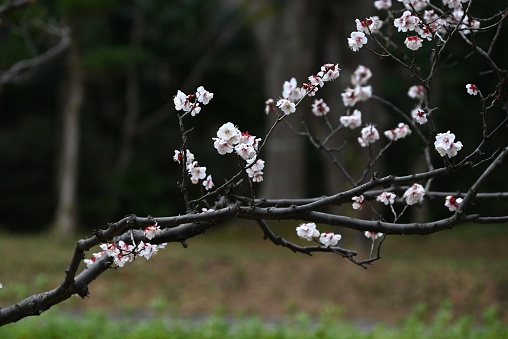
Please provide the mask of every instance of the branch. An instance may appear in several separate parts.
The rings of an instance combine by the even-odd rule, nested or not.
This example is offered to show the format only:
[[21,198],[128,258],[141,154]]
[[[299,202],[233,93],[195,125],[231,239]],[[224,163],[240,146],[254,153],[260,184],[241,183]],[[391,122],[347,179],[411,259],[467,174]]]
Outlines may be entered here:
[[[82,239],[78,241],[75,250],[68,267],[65,272],[65,276],[63,282],[57,287],[49,291],[33,295],[11,306],[0,308],[0,326],[17,321],[29,316],[36,316],[41,314],[53,306],[75,295],[85,298],[89,295],[88,285],[101,275],[111,266],[113,259],[105,254],[95,262],[76,276],[76,273],[84,257],[84,252],[102,242],[101,240],[110,239],[121,230],[125,230],[126,227],[133,227],[143,225],[149,225],[154,223],[153,218],[140,218],[133,216],[129,216],[117,222],[112,224],[104,231],[96,231],[97,235],[89,239]],[[211,224],[184,224],[174,228],[164,230],[151,241],[154,244],[159,244],[165,242],[183,242],[189,238],[202,233]],[[115,241],[123,240],[128,241],[130,238],[130,232],[125,232],[121,237],[117,237]],[[138,242],[143,239],[143,232],[139,231],[134,231],[135,238]]]
[[27,73],[38,67],[55,59],[69,47],[70,43],[70,30],[67,26],[60,29],[61,35],[61,39],[59,43],[49,49],[45,52],[33,58],[19,61],[10,67],[7,71],[0,73],[0,86],[3,85],[21,80]]
[[13,0],[9,1],[5,4],[1,6],[0,7],[0,16],[1,16],[5,15],[14,10],[19,8],[36,2],[36,0],[16,0],[12,1]]

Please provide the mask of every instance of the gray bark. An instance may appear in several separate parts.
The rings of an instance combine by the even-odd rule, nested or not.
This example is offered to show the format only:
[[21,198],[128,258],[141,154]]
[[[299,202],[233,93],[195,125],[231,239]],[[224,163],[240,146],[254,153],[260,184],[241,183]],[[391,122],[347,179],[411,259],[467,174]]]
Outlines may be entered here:
[[[281,95],[283,83],[292,77],[296,78],[299,84],[306,82],[309,75],[316,72],[316,63],[314,57],[315,48],[317,41],[316,37],[317,17],[316,12],[317,6],[315,1],[302,0],[286,1],[278,7],[269,2],[259,2],[259,6],[256,10],[260,13],[266,12],[271,13],[255,21],[253,27],[264,65],[264,84],[266,96],[276,99]],[[266,161],[265,172],[265,181],[262,187],[262,196],[269,198],[288,197],[303,197],[305,193],[305,140],[296,134],[285,124],[280,124],[275,131],[266,147],[262,158]],[[287,118],[288,122],[295,126],[299,125],[298,111]],[[274,117],[270,116],[267,122],[268,128],[273,124]]]
[[79,52],[74,32],[71,30],[71,41],[69,47],[67,60],[68,64],[68,92],[62,116],[62,131],[60,157],[57,180],[58,188],[58,203],[55,218],[55,224],[54,229],[55,233],[61,236],[66,237],[75,233],[78,225],[77,218],[77,185],[78,169],[79,147],[79,128],[80,112],[83,100],[83,77],[79,57]]

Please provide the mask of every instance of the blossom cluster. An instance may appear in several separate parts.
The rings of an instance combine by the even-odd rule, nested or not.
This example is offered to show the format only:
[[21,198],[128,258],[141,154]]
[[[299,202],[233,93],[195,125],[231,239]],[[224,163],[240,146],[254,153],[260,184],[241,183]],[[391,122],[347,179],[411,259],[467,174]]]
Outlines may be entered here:
[[398,126],[390,130],[385,131],[384,134],[389,140],[397,141],[396,140],[402,139],[411,134],[411,130],[410,130],[408,125],[403,123],[399,123]]
[[[409,188],[405,192],[402,197],[406,202],[407,205],[412,205],[422,202],[425,195],[425,189],[420,185],[415,183]],[[395,193],[391,192],[386,192],[384,191],[376,197],[376,201],[383,203],[385,205],[393,205],[397,197]],[[456,211],[461,203],[463,199],[461,198],[457,198],[453,195],[449,195],[451,196],[446,196],[444,205],[451,211]],[[366,198],[362,195],[352,197],[352,208],[356,210],[361,210],[363,207]]]
[[[200,180],[203,180],[202,183],[205,189],[209,190],[214,187],[214,184],[211,175],[206,175],[207,168],[203,166],[199,166],[199,163],[195,159],[194,155],[188,148],[185,153],[185,165],[191,181],[194,184],[198,184]],[[181,163],[183,156],[183,152],[175,149],[173,159],[176,162]]]
[[261,139],[252,135],[247,131],[242,133],[233,123],[229,122],[224,124],[218,129],[216,138],[212,138],[214,141],[214,147],[220,155],[223,155],[234,152],[244,160],[245,160],[247,165],[246,172],[253,182],[259,182],[263,181],[263,175],[264,161],[256,156]]
[[372,95],[372,87],[369,85],[367,85],[367,81],[372,77],[372,73],[370,69],[362,65],[359,65],[351,77],[351,83],[352,87],[348,87],[341,95],[343,101],[344,107],[353,107],[359,102],[368,100]]
[[[302,239],[309,241],[316,241],[325,247],[331,247],[336,246],[341,239],[342,235],[331,232],[325,232],[321,233],[317,228],[316,224],[312,222],[309,223],[303,223],[296,227],[296,231],[298,236]],[[370,238],[374,241],[384,235],[383,233],[379,232],[366,231],[364,233],[365,237]]]
[[339,241],[340,241],[342,237],[340,234],[336,234],[332,232],[328,232],[320,233],[317,229],[315,223],[303,223],[296,228],[297,235],[301,238],[310,241],[315,240],[322,244],[325,247],[331,247],[336,246]]
[[[413,205],[423,201],[425,194],[425,190],[422,185],[415,183],[405,191],[402,197],[405,201],[407,205]],[[376,197],[376,201],[383,203],[385,205],[393,205],[397,197],[395,193],[383,191]],[[365,199],[363,195],[362,195],[352,197],[353,204],[352,205],[353,209],[357,210],[361,210],[363,206]]]
[[455,141],[455,135],[449,131],[445,133],[439,133],[436,135],[436,139],[434,143],[435,148],[442,157],[447,156],[451,158],[457,155],[457,152],[461,150],[463,146],[460,141]]
[[428,120],[426,111],[421,107],[425,99],[426,93],[424,87],[421,85],[414,85],[409,88],[407,94],[410,98],[418,101],[416,107],[411,111],[411,115],[414,121],[421,125],[427,123]]
[[[358,102],[365,101],[372,97],[372,87],[366,83],[372,76],[372,71],[367,67],[360,64],[351,76],[351,87],[349,87],[341,94],[344,106],[349,107],[355,106]],[[359,144],[363,147],[367,147],[368,145],[377,141],[380,138],[378,129],[372,124],[367,124],[361,131],[361,135],[358,139]],[[354,109],[352,113],[340,117],[340,123],[347,128],[354,129],[362,125],[362,114],[360,110]],[[392,129],[385,131],[384,134],[389,140],[395,141],[406,137],[412,133],[408,125],[403,123],[399,123],[398,126]],[[366,22],[372,24],[369,20]]]
[[[424,40],[432,41],[433,40],[442,41],[444,36],[450,31],[454,29],[460,31],[464,34],[468,34],[473,30],[477,30],[480,26],[480,22],[474,19],[470,19],[465,13],[462,4],[469,0],[441,0],[445,8],[441,11],[437,7],[430,4],[430,0],[397,0],[403,3],[405,10],[400,17],[396,17],[393,12],[389,15],[393,18],[393,26],[400,32],[408,34],[404,42],[408,49],[415,51],[422,47]],[[376,34],[383,27],[383,23],[378,16],[372,16],[365,19],[355,19],[356,31],[353,31],[348,39],[348,44],[351,50],[356,52],[367,44],[369,35]],[[379,1],[374,1],[374,6],[379,10],[386,10],[391,11],[392,5],[392,0],[383,0]]]
[[[121,240],[116,243],[104,243],[100,245],[101,251],[92,254],[91,259],[83,259],[88,268],[91,265],[98,259],[105,255],[106,255],[114,259],[111,267],[123,267],[128,262],[132,262],[138,255],[148,260],[157,254],[158,250],[166,247],[167,243],[157,245],[153,245],[147,242],[141,241],[137,244],[129,244]],[[144,232],[144,237],[148,240],[152,240],[160,230],[160,227],[156,225],[145,227]]]
[[[449,158],[457,156],[457,152],[461,150],[463,146],[460,141],[455,141],[455,135],[449,131],[445,133],[438,133],[435,138],[434,146],[441,157],[448,156]],[[424,87],[420,85],[415,85],[410,87],[407,93],[410,98],[418,100],[418,104],[411,112],[412,117],[415,122],[421,125],[428,122],[428,113],[421,107],[426,95]],[[473,84],[467,84],[466,87],[467,92],[471,95],[476,95],[478,92],[478,88]]]
[[[372,87],[366,83],[372,77],[372,73],[370,69],[362,65],[359,65],[352,75],[350,81],[351,87],[346,88],[344,92],[341,95],[345,107],[354,107],[359,102],[368,100],[372,95]],[[362,114],[360,110],[354,109],[352,113],[344,115],[339,118],[341,124],[346,128],[355,129],[362,125]],[[379,135],[376,129],[371,125],[370,125],[363,129],[361,133],[362,135],[360,144],[365,146],[369,143],[379,139]]]
[[203,86],[199,86],[195,93],[187,95],[180,90],[179,89],[177,93],[173,100],[174,104],[177,111],[181,110],[186,113],[190,113],[192,117],[196,115],[201,111],[200,102],[204,105],[208,104],[212,98],[213,98],[214,94],[205,90]]
[[[319,72],[308,77],[309,82],[303,83],[301,87],[298,87],[297,80],[293,77],[288,81],[284,81],[282,95],[276,103],[273,99],[269,99],[265,102],[266,106],[265,111],[267,114],[275,111],[274,106],[279,107],[286,116],[296,111],[296,106],[301,99],[307,95],[310,96],[314,96],[320,88],[324,86],[324,83],[334,80],[340,76],[340,69],[337,64],[325,64],[321,67]],[[315,103],[313,110],[314,114],[321,116],[326,114],[329,110],[328,106],[322,100]]]

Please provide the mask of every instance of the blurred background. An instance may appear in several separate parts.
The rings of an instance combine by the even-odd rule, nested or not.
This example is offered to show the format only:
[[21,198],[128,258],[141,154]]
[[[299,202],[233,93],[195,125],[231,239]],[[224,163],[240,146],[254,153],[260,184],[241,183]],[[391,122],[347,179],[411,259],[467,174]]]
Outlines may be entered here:
[[[354,19],[379,14],[370,1],[294,0],[290,1],[194,0],[166,1],[156,0],[56,0],[31,3],[9,11],[0,17],[0,224],[3,258],[23,244],[47,243],[51,248],[33,260],[23,257],[0,266],[4,287],[17,280],[29,290],[55,285],[61,278],[53,270],[62,271],[76,238],[128,214],[166,216],[185,212],[178,185],[182,169],[172,161],[173,151],[182,145],[172,98],[179,89],[188,94],[201,85],[216,95],[197,117],[187,120],[189,147],[218,184],[236,170],[234,163],[217,155],[211,139],[222,124],[228,121],[262,138],[272,121],[264,113],[264,100],[281,96],[283,82],[294,76],[301,84],[324,63],[339,63],[342,77],[319,92],[331,108],[331,121],[346,113],[339,94],[349,85],[350,75],[360,63],[372,69],[374,75],[370,82],[374,93],[391,101],[409,113],[415,104],[406,95],[408,87],[415,84],[407,72],[389,60],[378,60],[366,51],[354,53],[347,48],[347,37],[355,28]],[[444,300],[451,300],[463,313],[476,312],[492,305],[506,313],[508,301],[508,278],[505,247],[508,233],[502,226],[467,227],[451,234],[393,239],[390,258],[366,271],[334,257],[301,258],[261,241],[261,233],[254,229],[242,234],[244,224],[233,221],[188,250],[178,249],[157,260],[158,268],[123,269],[124,278],[107,274],[92,292],[93,306],[135,307],[144,301],[179,312],[209,312],[219,307],[278,315],[300,308],[316,313],[325,306],[344,307],[348,316],[362,317],[362,310],[373,308],[371,317],[386,317],[383,306],[397,307],[391,321],[424,301],[437,308]],[[473,151],[481,140],[480,100],[466,95],[465,84],[474,82],[487,94],[498,84],[476,55],[464,56],[468,48],[458,39],[452,39],[445,64],[434,81],[431,95],[440,133],[450,129],[464,145],[464,154]],[[265,181],[259,188],[259,197],[310,197],[350,188],[338,171],[302,137],[282,125],[265,149]],[[382,174],[406,174],[423,169],[419,153],[423,146],[417,138],[394,144],[376,169]],[[375,122],[381,131],[395,127],[401,119],[374,101],[360,104],[365,122]],[[356,131],[347,131],[333,142],[340,147],[346,139],[353,145],[341,154],[341,159],[353,173],[363,170],[363,150],[356,146]],[[435,187],[449,191],[466,191],[482,168],[474,172],[436,181]],[[449,215],[442,201],[433,201],[415,213],[406,213],[405,220],[428,219]],[[142,295],[119,305],[107,298],[136,292],[130,286],[107,285],[115,280],[122,285],[127,279],[154,292],[149,297]],[[474,2],[472,12],[481,17],[493,16],[506,1]],[[324,123],[310,115],[310,99],[299,107],[316,136],[324,134]],[[505,201],[491,201],[476,208],[495,214],[507,210]],[[508,57],[507,45],[499,43],[493,51],[493,58],[506,68]],[[8,72],[23,59],[41,63],[11,76]],[[507,179],[498,175],[487,189],[499,191],[508,189]],[[495,135],[488,151],[506,144],[506,131]],[[487,45],[495,32],[477,34],[477,43]],[[488,116],[493,126],[504,118],[501,109]],[[281,224],[279,231],[291,238],[295,225]],[[418,51],[418,61],[429,60],[430,46]],[[20,291],[5,287],[1,293],[14,300]],[[160,283],[161,267],[173,283]],[[43,267],[38,283],[28,277]],[[48,51],[55,53],[47,60],[36,59]],[[246,293],[259,297],[247,298],[255,303],[244,305]],[[278,307],[266,308],[268,301],[277,300]],[[508,39],[507,30],[502,30],[499,42]],[[358,237],[353,237],[347,245],[358,246]],[[291,281],[295,289],[287,288],[287,280],[296,271]],[[72,236],[63,241],[47,235]],[[293,115],[294,126],[300,126],[299,115]],[[267,283],[255,284],[259,273]],[[433,154],[436,167],[442,163],[437,154]],[[368,255],[368,243],[359,247]],[[349,205],[340,213],[353,213]],[[62,253],[52,252],[62,243]],[[53,257],[51,266],[42,261]],[[329,295],[316,296],[329,288]],[[71,307],[84,307],[76,300]],[[238,259],[231,258],[238,253],[246,254]],[[376,298],[390,295],[389,301]],[[354,290],[346,299],[339,297]]]

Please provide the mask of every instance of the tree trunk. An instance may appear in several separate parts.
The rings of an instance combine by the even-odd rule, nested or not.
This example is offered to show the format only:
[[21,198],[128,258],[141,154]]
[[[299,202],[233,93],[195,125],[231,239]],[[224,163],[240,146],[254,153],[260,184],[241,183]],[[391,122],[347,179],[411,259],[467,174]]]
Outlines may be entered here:
[[55,217],[54,233],[64,237],[70,236],[77,231],[77,187],[79,144],[79,127],[80,111],[83,99],[83,83],[81,65],[80,67],[79,52],[75,32],[71,29],[71,40],[67,57],[68,69],[68,91],[66,94],[67,101],[65,102],[62,117],[62,126],[61,144],[59,166],[57,178],[58,192],[58,204]]
[[[126,114],[123,120],[121,141],[115,168],[118,174],[123,174],[127,170],[131,163],[134,151],[134,146],[135,130],[139,120],[140,112],[139,83],[139,68],[135,60],[127,64],[126,73]],[[144,29],[144,14],[142,9],[137,2],[132,2],[135,8],[130,40],[130,45],[133,50],[139,49],[142,44]]]
[[[314,72],[316,67],[314,52],[317,41],[316,36],[316,6],[315,1],[305,0],[294,0],[285,2],[279,7],[270,3],[260,2],[262,8],[257,8],[258,13],[276,13],[267,15],[254,22],[253,27],[264,65],[264,81],[266,97],[270,97],[276,100],[281,95],[283,83],[293,77],[297,79],[298,83],[307,82],[307,77]],[[262,196],[268,198],[278,198],[283,197],[293,198],[305,196],[305,140],[300,136],[294,133],[286,124],[282,123],[277,127],[265,149],[262,157],[266,162]],[[286,120],[293,126],[299,126],[299,115],[298,111],[289,116]],[[267,131],[274,122],[274,117],[270,116],[267,122]]]

